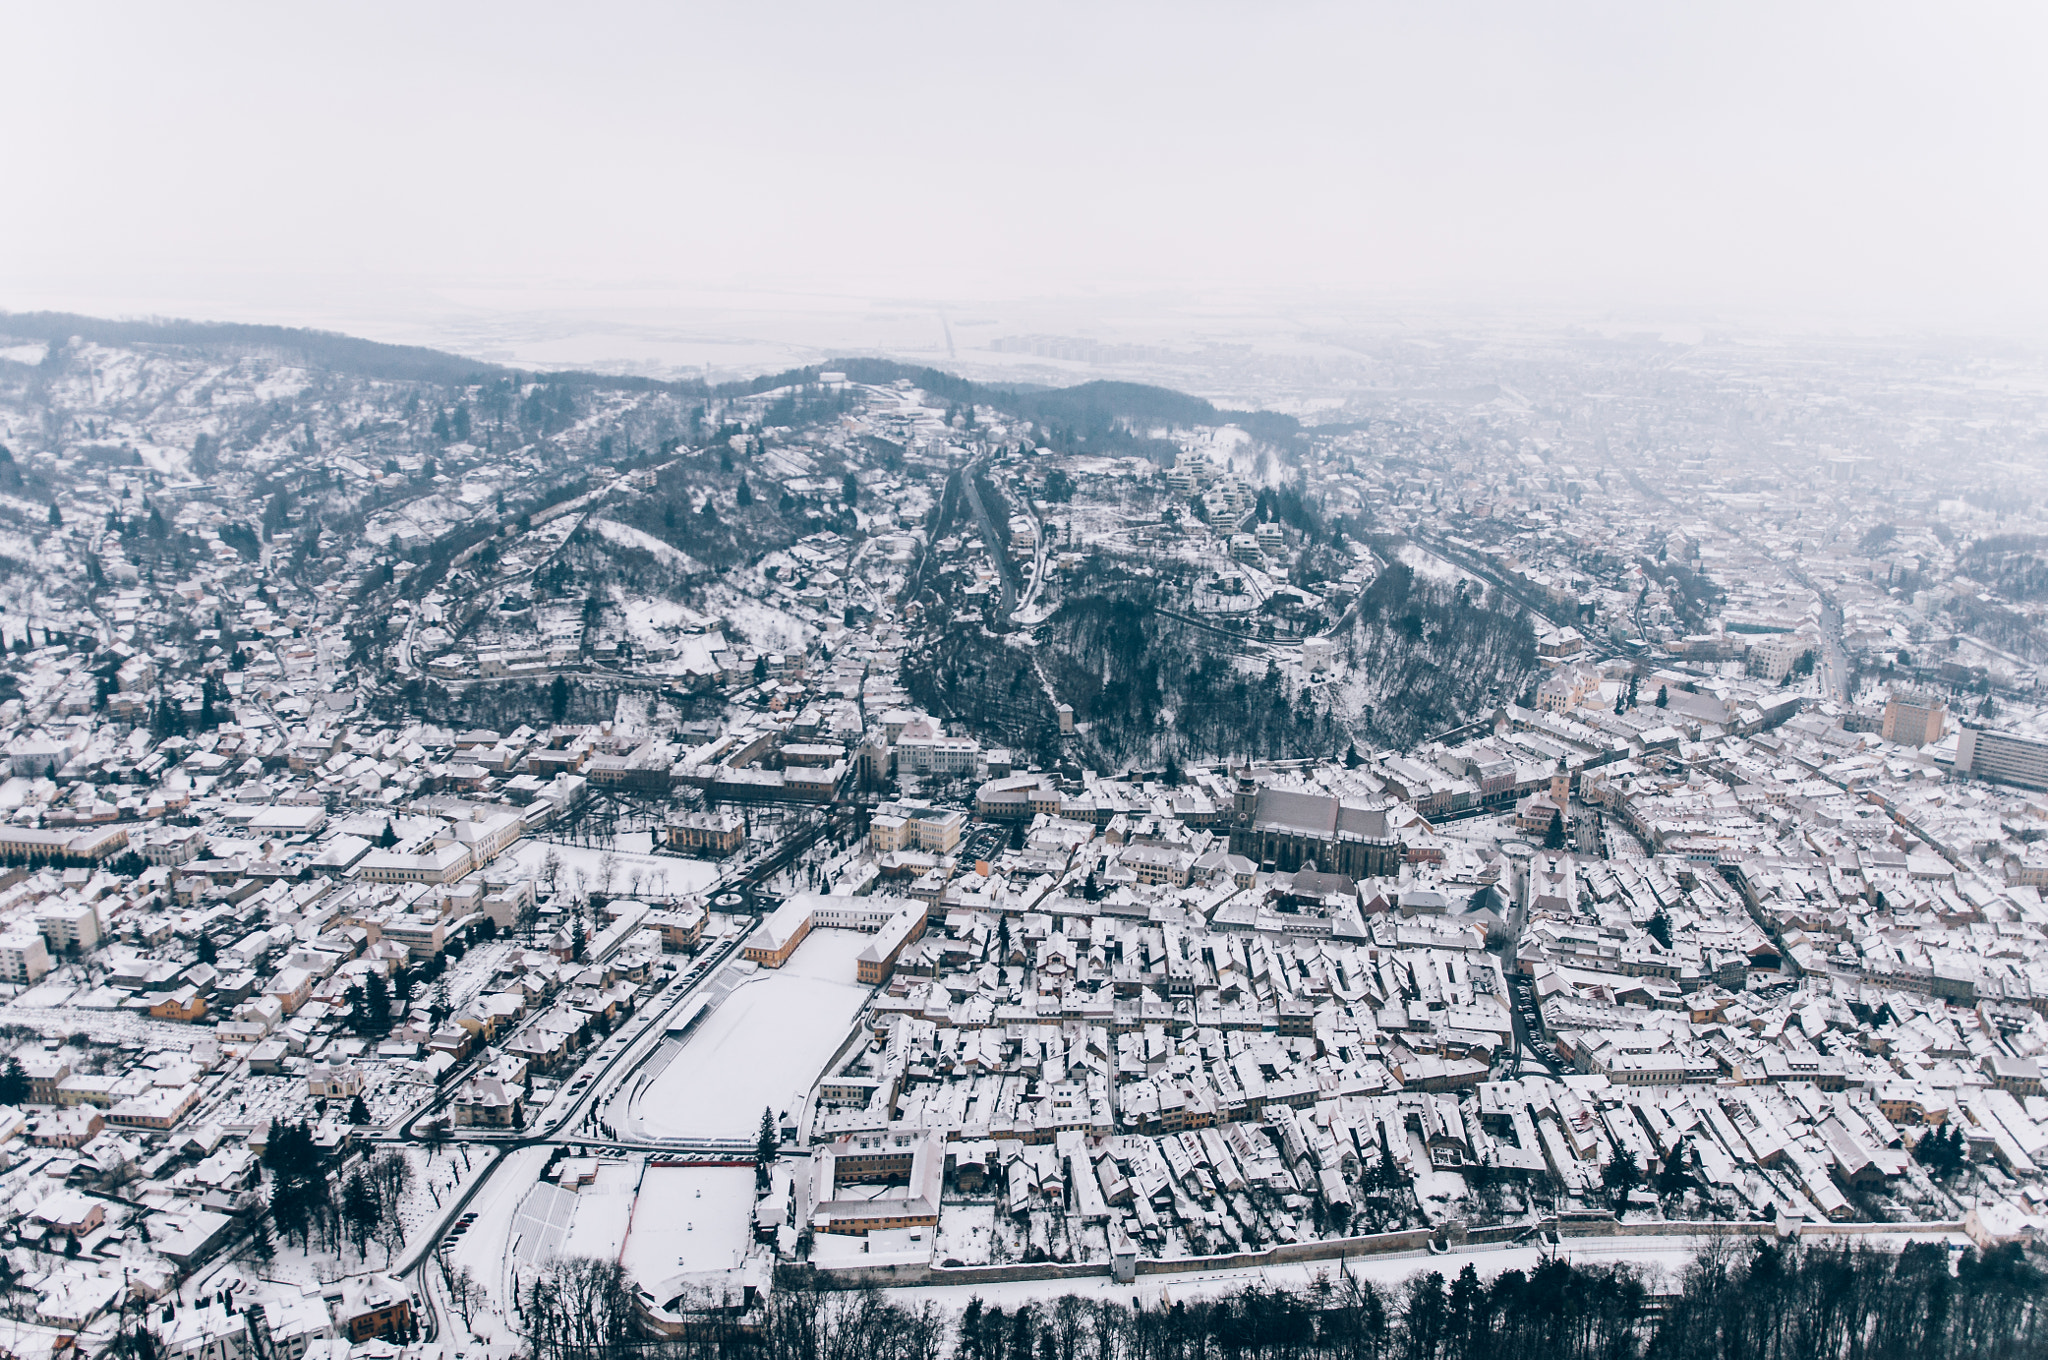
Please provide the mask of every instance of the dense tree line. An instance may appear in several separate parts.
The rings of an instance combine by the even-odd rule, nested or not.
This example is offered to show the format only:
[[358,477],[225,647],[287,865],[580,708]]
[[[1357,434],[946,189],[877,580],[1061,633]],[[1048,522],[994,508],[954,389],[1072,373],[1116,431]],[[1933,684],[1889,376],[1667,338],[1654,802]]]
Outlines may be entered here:
[[[764,494],[774,487],[749,480],[747,467],[727,448],[690,455],[661,471],[651,492],[614,507],[609,513],[618,520],[646,533],[716,569],[725,569],[789,545],[814,529],[809,520],[821,510],[796,498]],[[607,540],[593,546],[618,559],[630,552]],[[603,571],[602,563],[579,560],[581,571]],[[629,570],[636,564],[622,561]]]
[[966,720],[982,737],[1046,760],[1057,758],[1059,738],[1055,709],[1033,669],[1030,652],[1008,646],[977,628],[949,629],[930,628],[922,648],[906,657],[902,671],[908,692],[917,703],[940,717]]
[[[1994,599],[1982,601],[1973,594],[1958,592],[1948,601],[1947,608],[1950,622],[1958,632],[1979,638],[2034,661],[2048,659],[2048,638],[2025,614]],[[1924,664],[1931,655],[1915,649],[1913,656]]]
[[2048,536],[2029,534],[2009,534],[1986,537],[1971,544],[1957,555],[1957,570],[2001,594],[2017,600],[2048,599]]
[[1915,1245],[1898,1254],[1721,1239],[1695,1260],[1671,1290],[1631,1266],[1585,1267],[1558,1258],[1484,1279],[1469,1264],[1450,1278],[1429,1270],[1389,1288],[1331,1266],[1298,1291],[1254,1286],[1228,1296],[1133,1307],[1097,1294],[1073,1294],[1008,1310],[971,1298],[957,1319],[926,1303],[910,1308],[871,1289],[833,1292],[784,1285],[744,1325],[712,1297],[675,1303],[692,1324],[681,1338],[655,1339],[642,1329],[631,1305],[633,1281],[615,1262],[572,1260],[553,1263],[520,1288],[520,1322],[534,1360],[581,1360],[641,1354],[774,1360],[1288,1360],[1938,1360],[2037,1356],[2048,1352],[2042,1271],[2014,1246],[1952,1260],[1945,1245]]
[[1690,568],[1668,557],[1657,560],[1638,558],[1638,565],[1649,579],[1665,583],[1669,589],[1671,607],[1686,631],[1701,631],[1726,601],[1726,592],[1702,571]]
[[1374,745],[1407,746],[1472,719],[1496,702],[1515,699],[1537,673],[1536,637],[1527,617],[1511,605],[1470,589],[1470,583],[1421,578],[1404,564],[1393,563],[1360,596],[1351,627],[1341,637],[1347,667],[1338,684],[1353,731]]
[[975,489],[983,509],[987,514],[1000,551],[1007,552],[1010,545],[1011,534],[1009,520],[1014,510],[1008,499],[988,475],[985,469],[977,469],[974,474]]
[[1955,1259],[1941,1244],[1914,1244],[1897,1254],[1871,1250],[1815,1250],[1764,1241],[1739,1249],[1724,1241],[1718,1251],[1703,1252],[1687,1273],[1682,1291],[1643,1352],[1655,1360],[1803,1360],[1807,1357],[1853,1357],[1860,1360],[1943,1360],[1947,1357],[2016,1357],[2048,1355],[2048,1277],[2014,1245]]
[[1040,662],[1056,693],[1073,705],[1078,719],[1095,723],[1094,741],[1112,758],[1152,767],[1171,759],[1192,763],[1229,757],[1286,759],[1330,753],[1343,747],[1344,717],[1306,687],[1293,683],[1274,665],[1249,654],[1245,642],[1228,630],[1191,621],[1167,604],[1160,591],[1143,582],[1095,593],[1075,592],[1039,631]]
[[353,1244],[359,1257],[366,1259],[370,1243],[381,1244],[387,1258],[404,1244],[405,1231],[399,1208],[412,1183],[412,1169],[403,1152],[387,1151],[360,1164],[337,1181],[307,1122],[274,1124],[261,1161],[271,1177],[268,1213],[250,1247],[259,1258],[269,1255],[271,1229],[302,1250],[317,1246],[337,1253],[345,1242]]
[[276,326],[161,319],[113,320],[66,313],[6,313],[6,334],[49,342],[55,356],[75,337],[103,345],[176,345],[227,357],[249,354],[272,356],[320,370],[382,380],[451,383],[473,381],[483,372],[503,372],[497,366],[425,348],[387,344],[324,331]]
[[458,731],[475,728],[509,731],[527,723],[540,724],[549,720],[576,723],[598,722],[613,716],[620,692],[630,685],[596,676],[578,676],[573,683],[563,682],[560,706],[555,703],[554,684],[535,681],[473,685],[454,690],[429,678],[414,677],[394,693],[377,701],[375,711],[386,718],[423,717]]
[[1371,746],[1409,744],[1472,719],[1490,704],[1515,699],[1538,672],[1533,628],[1519,609],[1462,585],[1425,579],[1397,562],[1369,585],[1338,635],[1348,665],[1331,685],[1306,685],[1258,654],[1229,625],[1188,618],[1175,606],[1188,584],[1162,572],[1145,578],[1102,566],[1079,580],[1058,611],[1035,631],[1035,652],[1014,647],[978,628],[927,629],[931,642],[905,659],[906,685],[918,703],[1013,747],[1051,755],[1052,692],[1094,727],[1090,739],[1106,759],[1142,768],[1236,758],[1284,759],[1339,754],[1355,741]]

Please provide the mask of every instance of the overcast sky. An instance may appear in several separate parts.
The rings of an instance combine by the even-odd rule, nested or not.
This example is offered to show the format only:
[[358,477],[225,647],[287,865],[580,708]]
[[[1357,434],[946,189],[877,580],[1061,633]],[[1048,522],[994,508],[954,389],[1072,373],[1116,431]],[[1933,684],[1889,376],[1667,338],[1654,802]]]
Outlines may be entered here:
[[2028,325],[2048,313],[2048,55],[2042,6],[1681,5],[1034,4],[443,5],[13,5],[7,21],[0,305],[241,315],[253,308],[386,300],[395,307],[458,290],[801,290],[936,300],[1164,291],[1315,292],[1463,304],[1789,309],[1863,319]]

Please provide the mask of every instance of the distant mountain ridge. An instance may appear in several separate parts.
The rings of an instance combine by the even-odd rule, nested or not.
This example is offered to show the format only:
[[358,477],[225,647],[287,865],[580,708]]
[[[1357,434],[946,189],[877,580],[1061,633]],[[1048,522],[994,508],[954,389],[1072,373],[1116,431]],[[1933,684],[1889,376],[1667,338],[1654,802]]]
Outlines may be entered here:
[[[843,372],[853,381],[878,385],[903,380],[957,405],[988,405],[1039,426],[1061,450],[1161,455],[1149,430],[1234,424],[1269,442],[1284,443],[1303,433],[1294,417],[1266,411],[1225,411],[1201,398],[1167,388],[1124,382],[1098,381],[1057,388],[1029,384],[975,383],[938,369],[873,357],[849,357],[721,384],[603,374],[579,370],[530,373],[533,380],[623,391],[669,391],[681,396],[736,397],[816,383],[823,372]],[[320,329],[170,318],[112,319],[44,311],[0,313],[0,336],[58,346],[76,337],[104,345],[178,346],[218,354],[257,352],[284,357],[302,366],[374,380],[460,386],[500,378],[522,370],[426,347],[385,343]]]

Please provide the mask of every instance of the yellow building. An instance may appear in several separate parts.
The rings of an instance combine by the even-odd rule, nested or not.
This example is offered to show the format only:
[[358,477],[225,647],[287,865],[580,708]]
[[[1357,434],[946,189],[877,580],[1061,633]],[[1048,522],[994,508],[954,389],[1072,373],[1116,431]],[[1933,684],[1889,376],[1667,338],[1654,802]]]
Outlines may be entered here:
[[766,967],[778,968],[783,965],[809,932],[812,924],[812,910],[809,898],[799,896],[787,900],[759,926],[743,947],[742,957]]

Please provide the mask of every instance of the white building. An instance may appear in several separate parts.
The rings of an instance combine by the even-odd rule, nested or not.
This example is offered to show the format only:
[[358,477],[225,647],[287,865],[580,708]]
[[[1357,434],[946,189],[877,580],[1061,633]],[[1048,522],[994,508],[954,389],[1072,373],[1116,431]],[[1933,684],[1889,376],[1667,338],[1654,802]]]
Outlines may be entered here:
[[24,932],[15,932],[0,937],[0,981],[20,985],[31,985],[49,972],[52,962],[41,935]]
[[82,954],[97,947],[101,934],[96,908],[92,904],[74,901],[57,901],[44,906],[37,914],[37,928],[54,953],[63,953],[72,949]]

